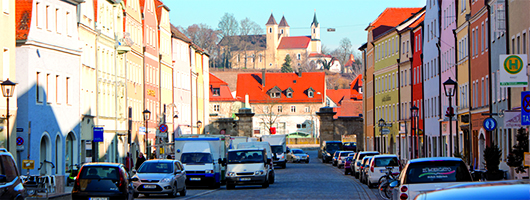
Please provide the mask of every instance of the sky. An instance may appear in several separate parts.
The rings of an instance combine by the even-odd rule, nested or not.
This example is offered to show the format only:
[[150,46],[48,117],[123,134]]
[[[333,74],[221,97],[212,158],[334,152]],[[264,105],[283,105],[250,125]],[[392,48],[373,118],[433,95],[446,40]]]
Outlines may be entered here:
[[[170,20],[173,25],[178,26],[187,27],[193,24],[198,24],[202,23],[207,25],[214,29],[218,29],[218,24],[222,16],[226,13],[231,13],[239,21],[248,17],[251,20],[260,25],[265,33],[265,25],[272,13],[278,24],[284,15],[290,28],[290,36],[299,36],[310,35],[310,27],[315,11],[321,27],[321,41],[323,45],[331,51],[339,47],[341,38],[349,38],[355,51],[367,41],[367,34],[365,30],[369,23],[376,19],[387,7],[423,7],[425,4],[425,0],[162,0],[170,9]],[[327,32],[327,28],[335,28],[335,32]]]

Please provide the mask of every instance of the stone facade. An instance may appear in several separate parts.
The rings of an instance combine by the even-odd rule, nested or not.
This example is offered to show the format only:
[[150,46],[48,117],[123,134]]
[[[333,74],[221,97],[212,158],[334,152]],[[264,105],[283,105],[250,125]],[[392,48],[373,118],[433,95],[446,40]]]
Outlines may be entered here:
[[[363,118],[359,117],[339,117],[337,120],[332,117],[337,113],[334,112],[332,107],[323,107],[316,113],[320,119],[320,133],[319,142],[321,147],[323,141],[341,140],[342,136],[351,135],[355,134],[357,139],[357,151],[364,151],[364,144],[363,137],[364,139],[363,122]],[[320,153],[317,157],[321,157]]]

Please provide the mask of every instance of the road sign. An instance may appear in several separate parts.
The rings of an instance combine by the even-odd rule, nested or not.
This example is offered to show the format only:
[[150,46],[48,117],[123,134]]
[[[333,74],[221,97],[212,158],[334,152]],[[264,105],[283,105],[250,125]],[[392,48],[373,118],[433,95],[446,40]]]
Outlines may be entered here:
[[103,142],[104,140],[103,136],[104,131],[103,127],[94,127],[93,130],[93,142]]
[[499,55],[500,69],[499,83],[501,87],[527,87],[528,81],[528,77],[526,73],[527,54],[507,54],[505,55]]
[[21,137],[17,137],[16,139],[16,143],[19,147],[20,146],[24,144],[24,139]]
[[22,128],[17,128],[16,131],[19,132],[23,132],[25,130]]
[[159,131],[162,132],[167,132],[168,128],[166,124],[161,124],[159,127]]
[[521,125],[525,126],[530,125],[530,91],[525,91],[521,92]]
[[490,117],[489,117],[485,119],[483,123],[484,128],[488,131],[492,131],[496,128],[497,124],[496,120]]
[[34,160],[23,160],[22,169],[34,169]]
[[385,135],[386,135],[390,134],[390,130],[385,128],[382,129],[382,134]]

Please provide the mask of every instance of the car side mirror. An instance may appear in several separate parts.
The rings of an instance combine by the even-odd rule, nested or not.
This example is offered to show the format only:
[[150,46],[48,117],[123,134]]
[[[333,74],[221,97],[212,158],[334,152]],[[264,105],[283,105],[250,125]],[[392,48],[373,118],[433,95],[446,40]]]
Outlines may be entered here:
[[136,174],[137,172],[134,168],[132,171],[133,174]]
[[139,181],[138,177],[132,177],[134,178],[130,178],[129,181],[133,181],[134,182]]

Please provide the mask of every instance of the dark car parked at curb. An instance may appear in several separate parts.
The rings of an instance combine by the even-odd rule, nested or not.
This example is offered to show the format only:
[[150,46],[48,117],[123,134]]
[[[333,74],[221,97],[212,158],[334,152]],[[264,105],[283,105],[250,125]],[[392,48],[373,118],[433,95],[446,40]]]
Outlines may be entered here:
[[15,161],[11,153],[7,152],[7,150],[3,148],[0,148],[0,199],[13,199],[20,200],[24,199],[25,189],[22,183],[18,169],[16,166]]
[[343,146],[342,142],[340,141],[324,141],[321,147],[320,154],[321,152],[322,158],[322,162],[324,163],[328,163],[333,160],[332,159],[336,151],[338,151],[342,150]]
[[123,164],[115,163],[89,163],[82,166],[76,178],[72,192],[72,199],[93,199],[98,197],[102,197],[106,199],[133,199],[134,188],[130,182],[139,180],[135,178],[130,179]]
[[356,152],[356,142],[344,142],[343,145],[343,150],[346,151],[352,151]]
[[151,194],[167,194],[171,197],[176,197],[178,193],[181,196],[185,196],[187,192],[186,185],[186,172],[182,163],[178,160],[162,159],[155,159],[153,160],[148,160],[143,163],[133,177],[139,179],[139,181],[134,181],[133,185],[135,189],[134,194],[135,198],[142,194],[145,196],[149,196]]

